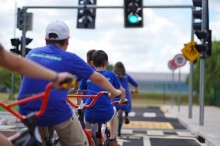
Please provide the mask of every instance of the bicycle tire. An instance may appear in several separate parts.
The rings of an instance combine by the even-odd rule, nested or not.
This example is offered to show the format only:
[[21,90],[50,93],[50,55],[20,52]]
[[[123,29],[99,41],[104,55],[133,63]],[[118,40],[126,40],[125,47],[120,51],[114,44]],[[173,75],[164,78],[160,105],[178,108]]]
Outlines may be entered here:
[[99,146],[97,144],[97,140],[95,135],[93,133],[92,136],[92,146]]
[[105,140],[104,145],[105,146],[110,146],[109,142]]
[[123,123],[124,119],[123,116],[123,112],[120,108],[118,111],[118,135],[120,138],[121,134],[121,130]]

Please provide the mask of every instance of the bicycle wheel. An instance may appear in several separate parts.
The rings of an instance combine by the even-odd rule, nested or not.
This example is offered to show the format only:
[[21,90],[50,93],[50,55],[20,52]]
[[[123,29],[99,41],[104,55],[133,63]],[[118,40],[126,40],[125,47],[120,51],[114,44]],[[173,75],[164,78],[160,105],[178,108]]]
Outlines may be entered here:
[[92,146],[98,146],[98,143],[95,135],[93,133],[92,135]]
[[104,146],[110,146],[109,142],[110,141],[106,140],[105,139]]
[[121,134],[121,130],[123,123],[123,119],[124,121],[123,116],[123,112],[120,108],[118,111],[118,135],[120,138]]

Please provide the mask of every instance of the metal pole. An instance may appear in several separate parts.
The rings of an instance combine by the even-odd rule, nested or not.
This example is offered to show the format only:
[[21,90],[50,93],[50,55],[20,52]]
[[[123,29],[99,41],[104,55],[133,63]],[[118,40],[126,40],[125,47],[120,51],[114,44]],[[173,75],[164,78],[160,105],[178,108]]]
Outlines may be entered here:
[[193,82],[193,64],[194,63],[190,62],[190,69],[189,82],[189,86],[188,101],[189,108],[188,111],[189,109],[188,113],[189,111],[188,116],[191,120],[192,116],[192,103],[193,91],[192,93],[193,89],[193,84],[192,86]]
[[[11,86],[10,95],[10,99],[12,99],[13,101],[14,97],[14,72],[11,72]],[[15,16],[14,23],[14,39],[16,36],[16,23],[17,9],[16,10],[17,6],[17,2],[15,0],[15,13],[14,18]]]
[[[200,117],[199,115],[200,122],[199,120],[200,125],[204,125],[204,97],[205,81],[205,56],[206,58],[205,53],[206,52],[202,51],[200,57]],[[203,8],[202,15],[202,31],[206,31],[207,25],[207,18],[208,20],[206,13],[207,15],[208,1],[209,0],[202,0],[202,10]],[[205,40],[202,40],[202,44],[205,45]]]
[[21,55],[24,56],[26,55],[26,47],[25,49],[26,43],[26,38],[27,24],[27,20],[26,22],[27,18],[27,8],[23,7],[24,12],[23,19],[24,23],[23,24],[24,26],[23,27],[21,41]]
[[181,75],[180,70],[180,66],[179,69],[179,79],[178,92],[179,90],[178,97],[178,112],[180,112],[180,79]]
[[[88,8],[103,9],[101,8],[105,9],[109,8],[110,9],[121,9],[125,7],[123,6],[105,6],[89,5],[81,5],[77,6],[25,6],[22,8],[31,9],[77,9]],[[191,5],[153,5],[151,6],[143,6],[143,8],[191,8],[192,10],[193,6]]]
[[174,101],[174,70],[172,70],[172,82],[171,86],[172,84],[171,88],[172,92],[171,99],[171,105],[173,109]]
[[[193,90],[193,66],[194,66],[192,62],[190,62],[190,70],[189,81],[189,85],[188,100],[188,107],[189,105],[188,109],[189,107],[188,112],[188,116],[191,120],[192,116],[192,104]],[[193,16],[193,12],[192,10],[192,15],[191,19],[192,18],[191,33],[191,40],[194,40],[194,32],[193,23],[194,19]]]

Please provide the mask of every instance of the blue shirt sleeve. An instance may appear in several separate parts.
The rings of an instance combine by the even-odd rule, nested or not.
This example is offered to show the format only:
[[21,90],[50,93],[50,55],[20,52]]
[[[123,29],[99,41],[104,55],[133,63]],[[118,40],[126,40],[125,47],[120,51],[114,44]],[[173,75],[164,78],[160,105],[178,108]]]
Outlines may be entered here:
[[130,75],[126,74],[128,79],[128,82],[135,87],[138,87],[138,84],[137,83]]

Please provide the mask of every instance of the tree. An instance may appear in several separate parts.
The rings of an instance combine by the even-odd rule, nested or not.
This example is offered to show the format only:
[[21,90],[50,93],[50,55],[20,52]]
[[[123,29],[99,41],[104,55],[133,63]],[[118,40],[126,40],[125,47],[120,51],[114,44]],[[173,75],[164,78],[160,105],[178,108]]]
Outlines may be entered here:
[[[207,58],[206,57],[205,68],[206,66],[205,75],[205,104],[209,104],[213,105],[215,100],[215,98],[216,86],[220,85],[220,41],[216,41],[212,42],[212,56]],[[195,93],[199,94],[200,76],[200,60],[199,58],[195,64],[194,63],[193,78],[193,89],[197,92]]]
[[[5,88],[10,89],[11,87],[11,71],[8,70],[2,67],[0,67],[0,86],[3,87],[7,87]],[[19,74],[15,73],[14,78],[14,92],[17,93],[19,89],[21,81],[21,78]]]

